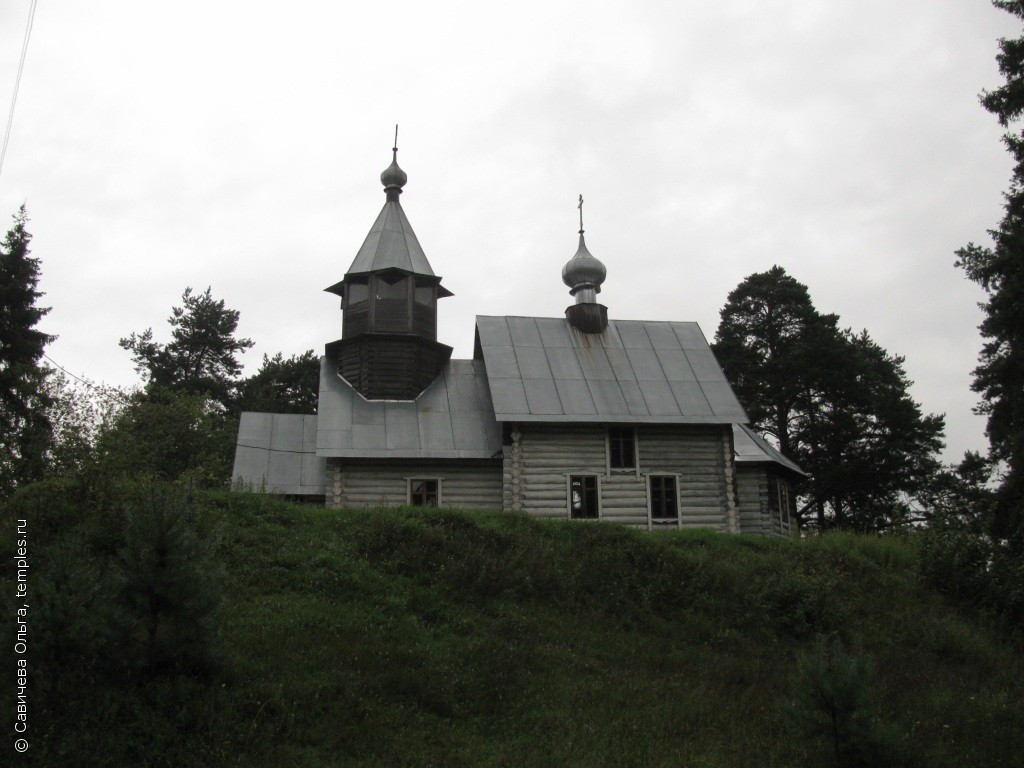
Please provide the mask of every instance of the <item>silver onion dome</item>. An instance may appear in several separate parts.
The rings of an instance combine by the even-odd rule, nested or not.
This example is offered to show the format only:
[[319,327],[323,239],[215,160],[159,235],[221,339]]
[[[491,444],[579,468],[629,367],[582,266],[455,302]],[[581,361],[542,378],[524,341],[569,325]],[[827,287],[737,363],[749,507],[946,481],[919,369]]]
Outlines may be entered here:
[[579,292],[589,288],[595,293],[599,293],[601,284],[605,281],[607,274],[605,265],[591,254],[586,247],[583,231],[580,230],[579,245],[577,252],[565,265],[562,270],[562,278],[564,283],[572,289],[570,293],[575,296]]

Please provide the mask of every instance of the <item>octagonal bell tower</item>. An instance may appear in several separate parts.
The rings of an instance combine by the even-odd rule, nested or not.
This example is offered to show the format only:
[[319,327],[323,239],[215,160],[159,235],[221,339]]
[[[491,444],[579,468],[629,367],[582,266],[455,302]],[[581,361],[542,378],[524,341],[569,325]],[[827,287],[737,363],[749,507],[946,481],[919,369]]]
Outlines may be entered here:
[[441,278],[435,275],[399,201],[408,176],[398,165],[395,145],[392,164],[380,175],[387,201],[343,279],[325,290],[342,297],[342,338],[326,345],[326,353],[341,375],[366,399],[413,400],[441,373],[453,349],[437,342],[437,300],[453,294],[441,285]]

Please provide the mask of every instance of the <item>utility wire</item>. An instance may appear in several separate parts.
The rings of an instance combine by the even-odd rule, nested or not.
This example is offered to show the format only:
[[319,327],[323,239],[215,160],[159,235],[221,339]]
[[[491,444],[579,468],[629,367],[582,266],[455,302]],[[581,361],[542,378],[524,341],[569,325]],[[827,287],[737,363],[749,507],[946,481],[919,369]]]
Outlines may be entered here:
[[14,90],[12,96],[3,144],[0,150],[0,173],[1,175],[12,127],[15,108],[29,43],[37,4],[37,0],[31,0],[28,20],[24,37]]
[[[63,367],[44,352],[43,357],[51,363],[58,369],[93,391],[98,395],[112,402],[117,402],[120,404],[126,404],[130,402],[130,399],[114,387],[102,386],[95,383],[87,379],[80,377]],[[111,393],[117,393],[116,396]]]

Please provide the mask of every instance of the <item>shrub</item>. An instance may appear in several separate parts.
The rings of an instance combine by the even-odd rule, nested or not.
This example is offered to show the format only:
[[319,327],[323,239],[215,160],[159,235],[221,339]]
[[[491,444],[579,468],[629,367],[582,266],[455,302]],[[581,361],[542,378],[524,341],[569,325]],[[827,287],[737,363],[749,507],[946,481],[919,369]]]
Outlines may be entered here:
[[905,748],[898,739],[895,730],[874,716],[875,700],[872,662],[865,654],[849,652],[833,639],[822,639],[799,656],[792,684],[793,708],[796,722],[805,735],[827,747],[823,751],[828,753],[835,765],[862,768],[882,768],[886,766],[905,766],[910,764]]

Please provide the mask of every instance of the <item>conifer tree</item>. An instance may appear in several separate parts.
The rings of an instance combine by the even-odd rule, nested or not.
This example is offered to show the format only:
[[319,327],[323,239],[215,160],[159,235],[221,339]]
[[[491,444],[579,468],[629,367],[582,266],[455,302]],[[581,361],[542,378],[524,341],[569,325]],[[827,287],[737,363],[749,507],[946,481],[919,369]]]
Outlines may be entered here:
[[182,307],[173,307],[168,322],[172,329],[170,343],[155,342],[152,329],[121,339],[120,346],[132,353],[137,369],[147,377],[149,384],[189,394],[205,396],[227,408],[233,396],[241,365],[236,357],[254,345],[251,339],[235,339],[240,313],[236,310],[227,309],[224,301],[213,299],[210,288],[200,294],[194,294],[190,287],[182,295]]
[[[993,239],[992,247],[969,244],[957,252],[956,265],[964,269],[968,278],[981,286],[989,297],[982,306],[985,314],[980,330],[984,339],[972,387],[983,398],[976,411],[987,416],[987,434],[992,458],[1003,463],[1006,471],[991,530],[995,536],[1013,541],[1019,550],[1024,550],[1024,382],[1024,132],[1019,128],[1024,111],[1024,41],[1023,37],[1000,40],[997,62],[1006,82],[1002,87],[982,94],[981,102],[985,109],[994,114],[1002,127],[1009,129],[1003,140],[1015,163],[1009,191],[1005,194],[1004,217],[997,228],[989,232]],[[994,5],[1024,20],[1024,0],[995,0]]]
[[320,373],[320,360],[313,350],[308,350],[300,355],[294,355],[286,359],[279,352],[272,357],[265,355],[258,373],[243,380],[238,387],[238,397],[235,404],[236,411],[254,411],[280,413],[316,414],[318,405]]
[[816,311],[806,287],[777,266],[767,272],[750,275],[730,294],[722,312],[714,349],[725,373],[748,412],[754,429],[774,437],[782,452],[797,462],[811,477],[802,489],[801,523],[806,511],[814,510],[818,527],[838,526],[863,530],[877,530],[897,524],[908,513],[907,499],[926,488],[940,468],[935,454],[942,448],[943,417],[923,414],[908,392],[910,386],[901,357],[890,355],[864,332],[857,334],[839,329],[837,316]]
[[45,458],[51,437],[51,427],[46,412],[49,402],[44,386],[47,370],[41,363],[46,344],[56,338],[39,330],[36,326],[50,310],[36,305],[42,293],[37,290],[40,268],[38,260],[30,256],[29,244],[32,236],[27,230],[27,213],[23,204],[14,218],[14,224],[0,245],[0,498],[9,495],[18,485],[41,476],[45,466]]

